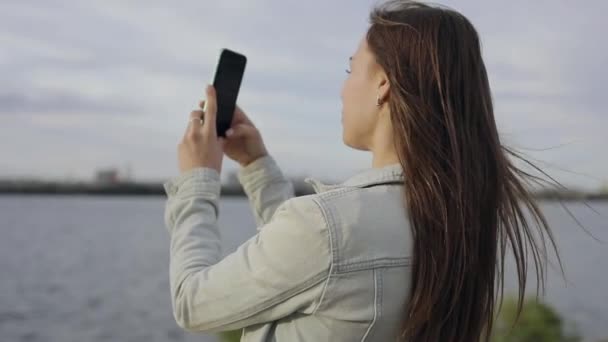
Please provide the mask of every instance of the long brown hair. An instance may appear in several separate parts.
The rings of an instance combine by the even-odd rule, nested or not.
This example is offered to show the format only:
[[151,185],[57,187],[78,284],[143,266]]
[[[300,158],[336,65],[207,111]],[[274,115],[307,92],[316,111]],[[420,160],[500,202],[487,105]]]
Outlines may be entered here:
[[[516,167],[508,157],[516,157],[547,175],[519,154],[501,144],[494,117],[491,91],[476,29],[463,15],[451,9],[412,1],[393,0],[374,8],[370,16],[370,25],[367,35],[368,44],[378,63],[387,73],[391,87],[388,99],[396,146],[404,173],[404,198],[414,237],[413,263],[410,298],[405,309],[399,340],[416,342],[429,341],[454,342],[490,341],[497,300],[502,304],[506,249],[511,248],[519,281],[518,314],[521,309],[526,285],[528,257],[531,251],[538,283],[544,290],[545,268],[547,260],[546,239],[550,241],[561,265],[554,240],[546,220],[534,199],[528,185],[541,179]],[[538,228],[533,230],[524,209],[528,209]]]

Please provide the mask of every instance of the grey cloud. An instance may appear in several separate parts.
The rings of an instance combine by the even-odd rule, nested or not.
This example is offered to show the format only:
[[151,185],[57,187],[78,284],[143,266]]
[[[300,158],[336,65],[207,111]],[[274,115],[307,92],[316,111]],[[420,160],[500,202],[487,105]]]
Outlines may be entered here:
[[9,114],[13,115],[37,113],[72,113],[89,115],[90,114],[108,115],[141,114],[143,110],[128,103],[118,103],[115,101],[109,103],[88,99],[79,94],[54,91],[48,91],[44,92],[38,91],[39,92],[28,93],[24,92],[20,93],[0,93],[0,114]]

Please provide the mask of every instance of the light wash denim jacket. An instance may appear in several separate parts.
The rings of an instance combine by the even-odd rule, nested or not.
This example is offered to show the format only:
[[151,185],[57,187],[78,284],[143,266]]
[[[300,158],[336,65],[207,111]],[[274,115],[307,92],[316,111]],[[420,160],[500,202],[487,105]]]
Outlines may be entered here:
[[317,192],[309,196],[294,197],[293,186],[284,176],[272,157],[266,156],[239,170],[238,177],[250,201],[257,224],[257,233],[223,259],[220,244],[220,228],[217,223],[220,194],[220,174],[211,168],[196,168],[164,183],[167,199],[164,220],[170,235],[170,286],[174,318],[180,327],[193,332],[216,332],[243,328],[241,341],[395,341],[401,323],[410,285],[412,238],[403,203],[403,175],[399,164],[362,171],[341,184],[327,185],[313,178],[305,179]]

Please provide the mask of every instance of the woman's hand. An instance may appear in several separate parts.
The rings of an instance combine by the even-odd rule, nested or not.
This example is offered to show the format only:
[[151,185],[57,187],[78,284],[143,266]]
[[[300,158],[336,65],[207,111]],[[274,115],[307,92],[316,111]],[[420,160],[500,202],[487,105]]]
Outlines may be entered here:
[[225,139],[217,136],[216,122],[217,108],[216,95],[214,87],[210,85],[206,88],[207,110],[204,114],[204,118],[202,125],[199,119],[203,117],[203,112],[199,110],[192,111],[190,115],[190,120],[182,141],[178,145],[179,170],[183,173],[195,168],[202,167],[212,168],[221,173],[224,150]]
[[[226,133],[226,138],[224,144],[224,151],[227,156],[238,163],[243,167],[260,158],[268,154],[259,131],[252,122],[240,108],[236,106],[235,112],[232,120],[231,127]],[[200,104],[202,109],[204,106],[204,100]]]

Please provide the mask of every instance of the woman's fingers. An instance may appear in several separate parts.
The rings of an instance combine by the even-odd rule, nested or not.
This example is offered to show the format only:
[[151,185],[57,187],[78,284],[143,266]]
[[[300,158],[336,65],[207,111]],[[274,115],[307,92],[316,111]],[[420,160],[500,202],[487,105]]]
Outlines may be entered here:
[[[251,124],[249,125],[254,126],[250,119],[247,116],[241,108],[237,105],[236,104],[233,120],[232,122],[234,126],[235,125],[243,123]],[[199,108],[204,109],[206,100],[203,100],[199,102]]]
[[235,139],[240,138],[253,136],[256,132],[256,128],[250,125],[246,124],[238,124],[229,129],[226,133],[227,137],[231,139]]
[[202,129],[202,122],[203,114],[202,110],[193,110],[190,114],[188,125],[184,136],[184,140],[188,136],[195,139],[201,135]]
[[203,116],[203,111],[201,110],[193,110],[190,114],[190,118],[191,120],[195,118],[202,118]]
[[[249,133],[254,131],[249,130],[247,126],[252,127],[255,131],[255,126],[242,109],[238,105],[236,105],[232,124],[232,128],[227,131],[226,136],[239,137],[245,136]],[[213,90],[213,95],[207,94],[207,100],[202,100],[198,103],[200,108],[203,115],[207,114],[201,110],[205,108],[206,101],[207,103],[212,96],[214,103],[211,105],[215,106],[211,109],[207,107],[207,112],[212,111],[215,113],[215,120],[217,117],[217,100],[216,96],[215,89],[211,89]],[[206,116],[205,116],[205,121],[211,118]],[[245,125],[245,127],[238,127],[241,125]],[[209,87],[213,88],[212,86]]]

